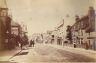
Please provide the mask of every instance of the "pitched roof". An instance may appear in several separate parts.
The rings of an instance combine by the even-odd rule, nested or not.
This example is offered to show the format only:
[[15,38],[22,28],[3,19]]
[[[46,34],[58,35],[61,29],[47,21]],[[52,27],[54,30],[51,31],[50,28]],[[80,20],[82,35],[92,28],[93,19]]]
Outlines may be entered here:
[[21,26],[19,24],[13,21],[11,21],[11,26]]

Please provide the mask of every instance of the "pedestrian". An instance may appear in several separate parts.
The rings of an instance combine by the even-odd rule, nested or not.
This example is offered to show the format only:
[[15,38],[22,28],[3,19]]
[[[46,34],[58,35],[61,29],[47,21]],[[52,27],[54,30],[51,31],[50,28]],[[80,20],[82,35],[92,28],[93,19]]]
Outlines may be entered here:
[[32,47],[34,47],[35,43],[33,39],[32,42]]
[[20,36],[20,47],[22,51],[24,45],[23,40]]
[[86,40],[85,45],[86,49],[90,48],[89,47],[87,42]]
[[21,41],[20,45],[21,44],[20,46],[22,51],[24,45]]
[[30,47],[32,47],[32,40],[30,40],[29,48]]
[[74,44],[74,48],[76,48],[76,43],[74,41],[73,46]]
[[23,44],[24,46],[23,41],[23,40],[21,36],[19,34],[17,37],[17,41],[20,45],[21,51],[23,48]]
[[19,46],[19,35],[17,35],[15,39],[16,39],[16,46],[20,47]]

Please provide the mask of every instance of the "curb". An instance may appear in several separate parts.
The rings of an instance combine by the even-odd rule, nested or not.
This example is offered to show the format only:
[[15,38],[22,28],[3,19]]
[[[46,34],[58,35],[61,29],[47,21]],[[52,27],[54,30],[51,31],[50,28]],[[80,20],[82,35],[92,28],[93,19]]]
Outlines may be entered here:
[[17,52],[8,59],[8,61],[19,54],[19,53],[23,51],[21,50]]
[[[79,48],[72,48],[72,47],[67,47],[66,45],[65,47],[59,46],[57,45],[54,46],[54,45],[49,45],[55,48],[62,49],[62,50],[69,49],[69,50],[66,50],[66,51],[69,51],[72,52],[71,50],[74,50],[75,52],[72,53],[78,53],[78,54],[81,54],[93,58],[93,59],[96,59],[96,57],[93,54],[96,54],[95,50],[94,52],[91,51],[91,53],[90,50],[85,50],[83,49],[80,51]],[[83,52],[83,53],[80,53],[80,52]],[[90,55],[90,52],[92,55]],[[64,48],[66,48],[64,49]],[[87,53],[87,54],[86,53]],[[86,54],[86,55],[85,54]]]

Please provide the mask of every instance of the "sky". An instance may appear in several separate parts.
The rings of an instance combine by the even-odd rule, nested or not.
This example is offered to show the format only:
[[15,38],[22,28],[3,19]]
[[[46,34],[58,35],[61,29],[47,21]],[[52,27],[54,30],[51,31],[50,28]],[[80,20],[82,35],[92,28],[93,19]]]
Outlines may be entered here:
[[67,29],[66,28],[67,25],[71,25],[74,24],[75,20],[75,15],[79,15],[80,17],[86,15],[87,15],[89,7],[89,6],[93,6],[93,5],[95,1],[96,0],[6,0],[7,2],[7,6],[9,9],[9,13],[12,14],[13,20],[17,22],[22,24],[23,23],[27,25],[28,30],[28,34],[30,35],[34,33],[39,33],[46,32],[48,30],[52,30],[59,25],[62,21],[64,18],[64,26],[65,28],[63,29]]

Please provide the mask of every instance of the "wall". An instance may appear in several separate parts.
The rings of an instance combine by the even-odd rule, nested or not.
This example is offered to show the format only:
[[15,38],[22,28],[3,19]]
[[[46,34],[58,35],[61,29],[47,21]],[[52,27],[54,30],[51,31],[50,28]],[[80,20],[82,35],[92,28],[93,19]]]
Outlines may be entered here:
[[0,50],[4,49],[3,48],[4,37],[3,39],[4,32],[3,34],[4,30],[4,26],[3,23],[1,19],[1,16],[0,18]]

